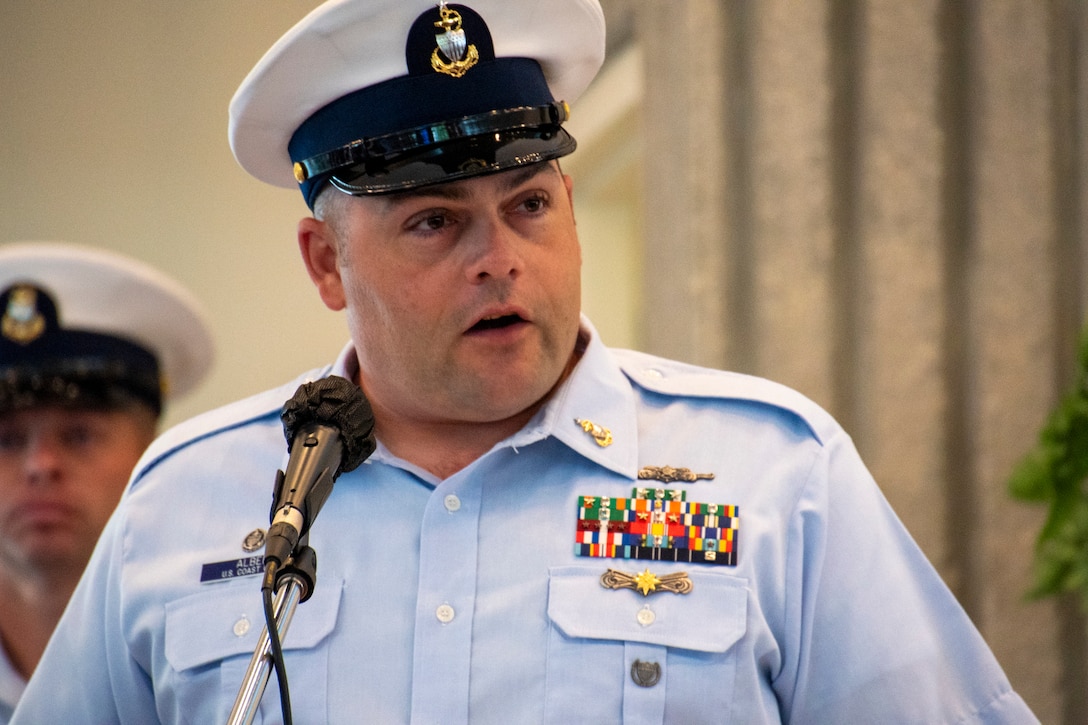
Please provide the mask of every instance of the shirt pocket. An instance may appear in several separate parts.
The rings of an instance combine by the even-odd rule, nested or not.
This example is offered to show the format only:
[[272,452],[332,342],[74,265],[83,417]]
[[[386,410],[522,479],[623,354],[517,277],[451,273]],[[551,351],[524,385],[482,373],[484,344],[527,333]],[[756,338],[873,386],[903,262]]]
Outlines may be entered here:
[[606,589],[600,581],[606,567],[569,566],[550,569],[548,611],[550,625],[547,658],[546,716],[549,723],[589,722],[660,723],[729,723],[739,642],[746,633],[748,592],[746,579],[696,569],[671,567],[649,568],[656,575],[685,571],[693,586],[687,594],[656,590],[647,596],[634,589]]
[[[155,678],[170,685],[156,693],[160,715],[167,721],[194,723],[225,722],[229,716],[264,627],[262,597],[258,578],[207,586],[206,590],[167,604],[165,614],[165,678]],[[335,627],[341,598],[342,581],[330,581],[327,576],[310,599],[298,605],[282,642],[293,714],[296,722],[326,721],[328,653],[324,643]],[[269,679],[254,723],[281,722],[279,694],[275,673],[269,668]]]

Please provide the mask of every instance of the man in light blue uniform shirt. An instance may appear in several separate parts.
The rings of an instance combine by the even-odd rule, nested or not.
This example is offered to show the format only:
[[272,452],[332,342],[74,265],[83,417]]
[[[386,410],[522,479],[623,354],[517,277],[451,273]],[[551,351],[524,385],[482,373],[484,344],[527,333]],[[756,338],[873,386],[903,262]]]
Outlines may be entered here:
[[[307,723],[1035,723],[981,637],[897,519],[838,424],[805,397],[768,381],[606,348],[580,312],[580,255],[571,202],[572,183],[555,161],[575,148],[561,123],[602,62],[605,26],[596,0],[474,0],[450,6],[422,0],[349,0],[323,5],[285,35],[247,76],[231,105],[231,143],[240,164],[260,180],[299,187],[315,214],[297,228],[302,259],[325,305],[346,314],[351,340],[333,365],[183,424],[162,436],[144,457],[16,715],[16,722],[222,722],[228,718],[262,627],[259,564],[274,472],[287,460],[280,408],[301,383],[335,374],[360,384],[374,410],[377,451],[339,479],[308,536],[320,562],[314,596],[299,606],[283,643],[293,719]],[[256,720],[280,722],[279,686],[272,677]]]

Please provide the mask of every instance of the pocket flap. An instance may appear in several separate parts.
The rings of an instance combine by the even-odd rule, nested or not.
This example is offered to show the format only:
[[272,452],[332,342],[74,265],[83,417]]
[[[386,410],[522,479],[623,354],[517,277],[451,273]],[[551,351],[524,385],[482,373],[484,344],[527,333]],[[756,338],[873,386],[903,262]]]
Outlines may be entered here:
[[[571,566],[550,569],[548,615],[554,625],[568,637],[641,642],[705,652],[724,652],[740,639],[746,631],[747,605],[747,579],[699,570],[687,570],[693,586],[690,592],[683,594],[661,591],[644,596],[641,592],[629,589],[607,589],[601,583],[602,568],[577,567]],[[649,569],[659,576],[670,571],[656,571]]]
[[[263,606],[259,580],[247,579],[207,586],[199,592],[167,604],[165,610],[165,656],[175,671],[181,671],[245,653],[253,654],[264,626]],[[282,644],[285,650],[312,648],[333,630],[337,618],[343,582],[326,579],[316,587],[311,598],[297,606]]]

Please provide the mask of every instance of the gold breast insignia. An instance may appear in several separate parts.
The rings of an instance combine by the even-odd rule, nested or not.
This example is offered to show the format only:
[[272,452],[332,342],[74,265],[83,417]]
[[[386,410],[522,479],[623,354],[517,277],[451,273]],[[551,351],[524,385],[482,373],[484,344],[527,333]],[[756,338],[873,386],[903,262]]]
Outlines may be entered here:
[[656,480],[668,483],[675,482],[693,482],[701,479],[710,480],[716,476],[712,473],[697,473],[688,468],[668,466],[645,466],[638,471],[638,478],[644,480]]

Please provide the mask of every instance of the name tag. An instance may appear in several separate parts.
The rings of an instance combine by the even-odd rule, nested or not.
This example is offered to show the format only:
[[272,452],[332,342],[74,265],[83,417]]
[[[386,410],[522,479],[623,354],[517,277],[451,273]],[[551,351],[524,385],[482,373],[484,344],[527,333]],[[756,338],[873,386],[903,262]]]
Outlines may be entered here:
[[263,556],[254,556],[227,561],[204,564],[201,573],[200,582],[222,581],[240,577],[254,576],[264,574]]

